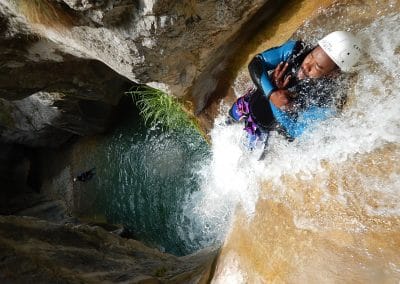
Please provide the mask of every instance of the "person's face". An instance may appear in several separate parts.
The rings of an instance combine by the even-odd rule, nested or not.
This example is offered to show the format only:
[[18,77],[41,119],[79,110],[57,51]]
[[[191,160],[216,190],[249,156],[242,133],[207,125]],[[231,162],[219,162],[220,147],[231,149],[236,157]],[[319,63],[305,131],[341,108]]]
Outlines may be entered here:
[[319,78],[328,75],[336,69],[336,65],[330,58],[322,49],[322,48],[318,46],[310,53],[306,56],[301,65],[297,74],[298,79],[302,80],[306,78]]

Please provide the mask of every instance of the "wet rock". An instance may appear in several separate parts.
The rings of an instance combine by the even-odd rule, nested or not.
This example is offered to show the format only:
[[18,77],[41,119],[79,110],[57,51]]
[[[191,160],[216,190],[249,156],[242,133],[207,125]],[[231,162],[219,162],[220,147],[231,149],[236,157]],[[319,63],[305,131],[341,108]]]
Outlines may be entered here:
[[24,148],[20,146],[0,143],[0,190],[0,214],[2,214],[1,212],[6,206],[6,200],[13,196],[23,192],[30,191],[30,189],[27,184],[27,181],[30,169],[30,161],[26,156]]
[[120,98],[129,85],[129,81],[116,73],[99,61],[86,59],[65,52],[62,47],[37,36],[14,17],[9,17],[6,8],[0,5],[0,18],[4,24],[0,39],[0,58],[1,62],[0,75],[0,139],[5,142],[22,144],[28,146],[58,146],[66,141],[73,135],[87,135],[104,132],[108,127]]
[[10,216],[0,216],[0,282],[5,283],[25,283],[29,282],[42,283],[84,283],[91,282],[95,283],[114,282],[137,283],[206,283],[210,275],[216,251],[211,249],[204,250],[193,255],[180,258],[151,249],[136,241],[121,238],[98,227],[71,224],[63,225],[48,222],[33,218]]
[[[228,63],[244,41],[250,37],[253,29],[270,15],[279,6],[275,1],[255,0],[218,1],[214,0],[177,2],[168,0],[158,1],[109,0],[105,1],[79,0],[45,1],[40,5],[34,4],[41,2],[24,0],[18,1],[5,0],[0,2],[0,93],[2,113],[0,120],[0,134],[3,141],[33,146],[56,146],[68,140],[73,134],[88,135],[104,131],[110,121],[115,106],[127,88],[127,82],[145,83],[162,89],[176,96],[191,95],[195,113],[203,110],[218,85],[220,78],[226,76]],[[38,107],[43,114],[30,113],[33,106]],[[47,96],[44,104],[36,98]],[[40,122],[40,127],[29,121]]]
[[[3,141],[9,143],[16,143],[32,147],[47,146],[54,147],[60,145],[65,142],[74,134],[84,136],[104,132],[111,121],[116,106],[102,101],[92,99],[87,93],[80,94],[79,90],[72,88],[69,93],[53,92],[38,92],[23,99],[11,101],[0,99],[0,108],[2,111],[2,116],[0,116],[0,133]],[[121,89],[120,94],[123,94]]]
[[[242,0],[228,1],[209,0],[205,1],[146,1],[118,0],[110,1],[66,0],[62,1],[68,9],[64,9],[65,14],[72,15],[76,18],[74,26],[60,32],[56,32],[47,26],[35,26],[42,37],[50,39],[66,51],[73,54],[79,52],[81,57],[100,60],[117,72],[135,82],[154,85],[167,91],[176,96],[192,95],[197,113],[203,109],[218,84],[219,79],[224,73],[232,57],[244,42],[252,36],[253,29],[272,15],[279,5],[278,1],[258,0],[246,1]],[[15,14],[21,14],[11,3],[5,0],[3,5]]]
[[60,200],[48,200],[50,201],[45,201],[35,205],[35,206],[16,212],[15,211],[15,215],[20,216],[29,216],[34,217],[53,222],[66,222],[71,218],[68,216],[64,202]]
[[38,217],[47,220],[57,222],[67,222],[71,215],[67,211],[64,202],[59,200],[52,200],[44,194],[39,192],[40,185],[36,183],[37,179],[36,172],[33,166],[31,158],[32,153],[24,147],[15,145],[0,143],[0,215],[8,215],[12,214],[17,215]]

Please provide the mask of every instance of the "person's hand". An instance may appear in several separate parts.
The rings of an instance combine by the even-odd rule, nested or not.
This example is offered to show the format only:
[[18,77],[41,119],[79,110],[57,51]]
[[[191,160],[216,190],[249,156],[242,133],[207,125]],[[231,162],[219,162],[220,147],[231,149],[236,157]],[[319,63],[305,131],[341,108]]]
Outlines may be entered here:
[[285,90],[277,90],[273,92],[272,92],[270,96],[270,101],[277,107],[281,109],[285,109],[285,108],[289,103],[290,94],[289,91]]
[[272,79],[275,85],[278,89],[285,89],[289,83],[289,81],[291,77],[291,75],[290,75],[285,78],[284,79],[284,75],[288,67],[288,63],[280,62],[278,65],[274,70],[272,74]]

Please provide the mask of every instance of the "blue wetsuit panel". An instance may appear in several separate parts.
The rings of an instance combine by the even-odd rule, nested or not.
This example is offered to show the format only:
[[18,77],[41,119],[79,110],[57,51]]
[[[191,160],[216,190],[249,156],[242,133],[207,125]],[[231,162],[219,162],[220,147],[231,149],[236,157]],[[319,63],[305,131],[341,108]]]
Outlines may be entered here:
[[285,112],[276,107],[272,102],[270,102],[271,108],[275,118],[285,129],[290,137],[295,138],[301,135],[306,129],[310,127],[317,122],[321,121],[333,116],[335,113],[334,109],[328,108],[318,107],[314,106],[301,113],[299,113],[297,119],[293,118]]

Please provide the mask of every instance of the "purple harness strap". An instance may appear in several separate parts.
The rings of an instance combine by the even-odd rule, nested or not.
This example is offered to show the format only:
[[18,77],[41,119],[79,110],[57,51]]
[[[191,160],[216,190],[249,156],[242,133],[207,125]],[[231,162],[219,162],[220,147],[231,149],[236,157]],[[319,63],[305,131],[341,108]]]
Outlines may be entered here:
[[252,135],[256,135],[256,131],[259,127],[255,122],[250,113],[249,101],[252,94],[254,93],[255,89],[253,88],[249,88],[246,93],[235,102],[236,105],[239,113],[241,114],[241,118],[244,118],[245,122],[245,126],[244,130],[248,133]]

